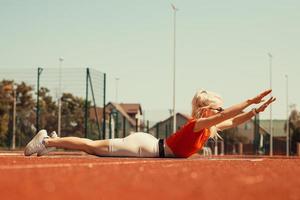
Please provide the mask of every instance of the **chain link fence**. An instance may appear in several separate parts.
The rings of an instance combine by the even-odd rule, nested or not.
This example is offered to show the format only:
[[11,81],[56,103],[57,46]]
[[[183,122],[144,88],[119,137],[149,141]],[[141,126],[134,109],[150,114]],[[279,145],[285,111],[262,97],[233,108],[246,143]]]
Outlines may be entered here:
[[23,69],[2,69],[0,77],[1,78],[0,87],[0,146],[9,148],[21,147],[27,144],[27,143],[39,129],[46,129],[48,132],[55,131],[61,136],[71,136],[86,137],[92,139],[98,139],[103,137],[106,127],[103,118],[105,110],[106,92],[106,74],[90,68],[63,68],[39,68],[35,69],[31,68]]

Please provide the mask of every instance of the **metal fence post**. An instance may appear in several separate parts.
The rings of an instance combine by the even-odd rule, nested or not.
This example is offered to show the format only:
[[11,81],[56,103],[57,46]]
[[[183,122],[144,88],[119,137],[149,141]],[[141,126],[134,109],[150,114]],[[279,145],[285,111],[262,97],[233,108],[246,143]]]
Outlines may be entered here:
[[147,120],[147,133],[149,133],[149,120]]
[[88,84],[89,72],[89,68],[86,68],[86,92],[85,107],[85,138],[88,138]]
[[[126,119],[124,115],[123,118],[123,137],[126,137]],[[119,134],[118,135],[119,137]]]
[[40,76],[43,70],[43,68],[38,67],[37,80],[37,97],[36,112],[36,132],[40,131],[39,130],[39,119],[40,109],[39,102],[40,90],[39,86],[40,88]]
[[156,137],[159,138],[159,123],[157,123],[156,128]]
[[[109,137],[111,140],[112,132],[112,111],[109,115]],[[103,133],[104,135],[105,138],[105,133]]]
[[[104,91],[103,100],[103,117],[102,115],[103,120],[101,121],[103,121],[102,130],[103,139],[104,139],[106,131],[106,75],[104,72],[103,77],[104,75],[103,86],[104,84],[103,88],[104,86],[103,91]],[[101,139],[101,135],[99,135],[99,139]]]

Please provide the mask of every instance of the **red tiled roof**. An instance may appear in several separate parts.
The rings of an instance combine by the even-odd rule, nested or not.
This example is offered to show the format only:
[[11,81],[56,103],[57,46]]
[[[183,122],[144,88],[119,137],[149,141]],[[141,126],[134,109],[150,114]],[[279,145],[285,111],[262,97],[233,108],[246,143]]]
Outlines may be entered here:
[[[110,112],[109,108],[110,104],[112,106],[126,118],[133,127],[134,125],[135,127],[136,123],[135,119],[130,116],[130,115],[139,113],[138,112],[139,110],[142,115],[142,112],[140,104],[129,104],[123,103],[119,104],[117,103],[109,102],[106,106],[106,114],[109,114]],[[96,110],[98,118],[99,123],[100,122],[102,121],[103,113],[103,108],[97,107]],[[89,109],[90,113],[89,117],[94,120],[96,120],[96,115],[94,107],[90,107]]]
[[130,117],[120,104],[111,102],[106,105],[106,106],[110,106],[108,105],[110,104],[126,118],[132,126],[135,126],[136,125],[136,121]]
[[141,105],[137,103],[131,103],[133,104],[126,103],[123,103],[119,104],[123,109],[126,113],[133,114],[139,113],[138,112],[139,110],[141,115],[142,113]]
[[89,117],[94,120],[96,120],[96,114],[97,111],[98,121],[100,122],[102,121],[103,113],[103,108],[97,107],[96,108],[96,112],[95,111],[94,107],[90,107],[89,110]]

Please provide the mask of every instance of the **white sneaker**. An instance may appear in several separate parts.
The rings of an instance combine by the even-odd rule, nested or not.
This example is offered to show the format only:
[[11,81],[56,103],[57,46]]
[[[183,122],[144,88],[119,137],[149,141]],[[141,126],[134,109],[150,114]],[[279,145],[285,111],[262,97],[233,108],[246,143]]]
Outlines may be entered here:
[[[37,154],[37,156],[44,156],[42,155],[48,154],[48,153],[53,151],[56,150],[56,147],[47,147],[41,151],[40,150]],[[54,131],[49,134],[50,138],[58,138],[58,136],[56,132]]]
[[27,144],[25,148],[24,153],[25,156],[29,156],[33,154],[44,150],[45,149],[46,149],[45,145],[43,143],[44,139],[49,137],[46,130],[40,130],[32,140]]

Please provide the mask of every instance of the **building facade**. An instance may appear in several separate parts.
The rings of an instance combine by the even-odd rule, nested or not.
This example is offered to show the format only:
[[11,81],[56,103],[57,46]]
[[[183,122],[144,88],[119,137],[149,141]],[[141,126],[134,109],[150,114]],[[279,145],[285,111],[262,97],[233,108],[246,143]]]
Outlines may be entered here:
[[[132,104],[120,103],[122,104],[110,102],[105,106],[105,133],[103,139],[116,138],[122,138],[127,136],[133,132],[144,130],[144,124],[142,120],[142,110],[140,104]],[[97,113],[96,115],[95,109],[91,108],[90,111],[90,118],[94,120],[98,119],[101,125],[103,125],[102,121],[103,112],[103,108],[96,108]]]
[[[157,138],[166,138],[173,133],[173,116],[170,116],[170,117],[164,120],[157,123],[153,126],[150,128],[149,133],[156,137]],[[186,124],[189,119],[189,116],[181,113],[177,113],[176,116],[176,130],[180,129],[184,124]]]

